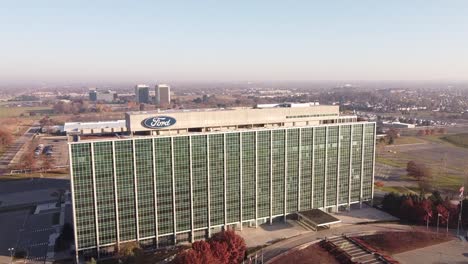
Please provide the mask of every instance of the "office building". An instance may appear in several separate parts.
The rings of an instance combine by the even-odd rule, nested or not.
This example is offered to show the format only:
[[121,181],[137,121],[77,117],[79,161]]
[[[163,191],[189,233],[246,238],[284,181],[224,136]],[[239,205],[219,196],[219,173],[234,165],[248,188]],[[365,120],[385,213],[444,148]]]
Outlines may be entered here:
[[141,84],[135,86],[135,98],[136,102],[141,103],[148,103],[150,102],[149,91],[149,86]]
[[155,105],[162,108],[169,107],[170,105],[171,99],[170,90],[170,86],[164,84],[160,84],[155,87]]
[[93,102],[96,102],[97,100],[97,89],[95,88],[90,88],[88,93],[89,95],[89,100]]
[[103,91],[99,91],[97,88],[93,88],[89,90],[89,100],[93,102],[112,102],[116,100],[117,98],[117,93],[114,91],[108,90],[101,92]]
[[103,256],[112,252],[116,245],[136,240],[144,247],[159,247],[176,243],[207,238],[221,229],[255,227],[263,223],[312,209],[332,210],[371,200],[373,196],[375,141],[375,122],[358,122],[356,116],[340,116],[339,107],[312,104],[282,104],[254,108],[179,110],[132,112],[126,114],[126,125],[129,132],[128,138],[105,138],[71,142],[69,146],[76,247],[77,253]]

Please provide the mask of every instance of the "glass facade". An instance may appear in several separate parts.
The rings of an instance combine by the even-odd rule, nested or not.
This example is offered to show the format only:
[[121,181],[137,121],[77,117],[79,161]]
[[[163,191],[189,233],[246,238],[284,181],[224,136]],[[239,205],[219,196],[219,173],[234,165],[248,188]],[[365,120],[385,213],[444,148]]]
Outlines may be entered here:
[[218,133],[191,134],[89,142],[70,143],[73,199],[77,248],[81,250],[106,247],[128,241],[152,241],[155,246],[202,238],[210,235],[212,229],[234,224],[256,225],[261,221],[313,208],[326,208],[371,200],[373,193],[373,182],[375,135],[375,123],[361,123],[237,131]]

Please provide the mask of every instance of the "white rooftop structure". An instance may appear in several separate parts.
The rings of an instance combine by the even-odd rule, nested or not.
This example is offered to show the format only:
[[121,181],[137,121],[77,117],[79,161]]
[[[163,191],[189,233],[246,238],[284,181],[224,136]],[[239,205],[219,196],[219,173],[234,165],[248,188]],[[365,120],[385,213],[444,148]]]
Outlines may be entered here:
[[63,130],[68,134],[95,134],[112,133],[125,132],[127,131],[126,124],[126,120],[116,120],[114,121],[108,121],[86,122],[68,122],[64,124]]
[[255,108],[275,108],[279,107],[288,108],[305,107],[318,106],[320,105],[319,102],[310,102],[306,103],[285,103],[267,104],[257,104]]

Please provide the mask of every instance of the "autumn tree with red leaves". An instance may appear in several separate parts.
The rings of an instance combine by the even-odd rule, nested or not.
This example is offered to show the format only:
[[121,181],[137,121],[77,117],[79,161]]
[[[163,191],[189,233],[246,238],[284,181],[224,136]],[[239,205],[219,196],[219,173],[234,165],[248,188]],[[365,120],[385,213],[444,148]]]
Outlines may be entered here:
[[406,169],[409,176],[411,176],[415,178],[419,181],[426,178],[430,178],[432,176],[431,171],[428,167],[423,164],[417,163],[414,161],[409,161],[407,164],[407,169]]
[[6,131],[7,130],[0,129],[0,147],[4,147],[8,146],[13,143],[13,137],[10,132]]
[[226,230],[228,231],[220,232],[218,233],[213,236],[211,240],[225,243],[228,245],[229,257],[229,263],[241,263],[245,256],[246,247],[244,239],[236,234],[233,230]]
[[440,216],[441,225],[442,224],[446,224],[449,216],[449,211],[446,207],[441,204],[439,204],[436,208],[437,212]]
[[198,264],[228,264],[241,263],[244,258],[246,250],[245,241],[233,231],[224,231],[214,235],[208,242],[204,241],[197,241],[192,244],[192,248],[179,253],[172,263],[175,264],[191,263]]

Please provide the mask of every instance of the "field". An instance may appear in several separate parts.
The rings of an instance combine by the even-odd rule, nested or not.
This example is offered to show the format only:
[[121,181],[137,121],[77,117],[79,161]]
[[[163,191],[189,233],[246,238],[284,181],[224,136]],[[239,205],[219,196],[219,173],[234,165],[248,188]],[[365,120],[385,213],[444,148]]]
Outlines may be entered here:
[[468,148],[468,133],[464,133],[460,134],[450,135],[443,137],[442,138],[442,139],[455,145],[458,146],[466,148]]
[[0,118],[4,118],[19,117],[22,115],[20,114],[25,114],[29,111],[34,110],[49,110],[52,108],[43,106],[39,106],[37,107],[1,107],[0,110]]
[[385,185],[376,189],[385,192],[389,192],[393,191],[401,193],[419,193],[419,182],[412,178],[407,176],[406,166],[409,161],[413,161],[424,164],[431,169],[432,177],[426,180],[433,188],[443,192],[447,195],[455,194],[463,183],[468,183],[468,165],[467,161],[468,153],[468,148],[458,147],[468,142],[468,134],[439,135],[416,137],[414,136],[398,138],[394,145],[385,145],[379,144],[377,148],[376,159],[376,181],[382,181]]

